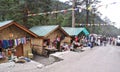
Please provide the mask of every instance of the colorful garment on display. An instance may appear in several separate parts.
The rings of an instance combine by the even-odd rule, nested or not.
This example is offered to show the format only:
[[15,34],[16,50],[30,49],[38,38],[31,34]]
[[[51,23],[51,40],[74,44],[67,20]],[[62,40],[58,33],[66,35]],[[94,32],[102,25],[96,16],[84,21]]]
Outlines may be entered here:
[[17,39],[14,39],[14,45],[17,46]]
[[9,44],[8,40],[3,40],[2,43],[2,48],[6,48],[10,45]]
[[22,38],[9,40],[0,40],[0,47],[3,48],[7,49],[8,48],[14,46],[18,46],[20,44],[26,44],[26,37],[24,37]]
[[21,37],[21,42],[22,44],[26,44],[26,38],[24,36],[22,39]]

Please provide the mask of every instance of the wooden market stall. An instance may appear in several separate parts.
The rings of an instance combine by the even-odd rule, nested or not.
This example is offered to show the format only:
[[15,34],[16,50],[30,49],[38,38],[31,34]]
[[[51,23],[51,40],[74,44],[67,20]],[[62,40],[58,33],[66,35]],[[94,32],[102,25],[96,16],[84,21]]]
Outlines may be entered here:
[[71,43],[75,46],[73,48],[81,47],[82,49],[82,46],[87,46],[87,41],[89,34],[89,33],[86,28],[82,27],[73,27],[75,28],[69,27],[62,27],[71,37],[72,38]]
[[34,51],[35,49],[38,54],[42,54],[45,52],[43,50],[46,48],[50,49],[55,48],[59,50],[59,48],[55,45],[57,40],[61,42],[60,43],[59,45],[58,42],[57,43],[59,46],[62,42],[66,42],[65,41],[66,37],[70,38],[66,40],[66,41],[70,42],[71,37],[58,25],[51,25],[49,26],[36,26],[31,28],[30,30],[39,36],[41,38],[36,38],[32,40],[33,47]]
[[21,56],[30,57],[30,55],[32,56],[31,41],[32,37],[33,38],[38,36],[32,32],[28,29],[14,21],[11,20],[9,21],[0,22],[0,53],[8,57],[12,52],[15,56],[19,57]]
[[73,28],[71,27],[62,27],[69,35],[70,36],[73,38],[76,36],[80,37],[84,36],[88,36],[89,34],[89,33],[86,28],[80,27]]

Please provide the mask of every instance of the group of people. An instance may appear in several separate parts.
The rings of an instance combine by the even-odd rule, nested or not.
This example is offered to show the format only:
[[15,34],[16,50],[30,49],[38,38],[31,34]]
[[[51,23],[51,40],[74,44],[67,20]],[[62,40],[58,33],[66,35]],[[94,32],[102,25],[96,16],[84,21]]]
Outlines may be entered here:
[[70,50],[74,51],[75,49],[80,48],[82,49],[84,45],[82,44],[87,41],[85,39],[87,38],[85,36],[77,37],[79,36],[74,36],[72,39],[70,44],[69,44],[65,42],[62,44],[61,43],[61,48],[63,51]]
[[93,48],[96,44],[97,46],[96,40],[97,40],[95,36],[94,35],[91,35],[87,36],[79,36],[81,37],[76,36],[72,39],[70,44],[68,45],[67,43],[63,43],[62,47],[61,45],[62,49],[67,50],[73,50],[78,48],[82,49],[84,47],[90,46],[88,47]]
[[6,59],[11,60],[15,54],[16,50],[17,49],[11,48],[6,49],[0,48],[0,59],[4,59],[8,58]]
[[97,40],[97,44],[100,46],[104,45],[105,46],[107,45],[105,44],[115,45],[115,37],[111,37],[101,36],[102,37],[98,37]]
[[[93,47],[94,45],[101,46],[106,46],[107,44],[114,45],[115,45],[116,40],[115,37],[111,37],[101,36],[98,37],[97,35],[96,37],[93,38],[95,38],[93,42],[94,43]],[[90,40],[91,40],[91,39],[90,38]],[[92,44],[92,41],[91,42]]]
[[58,36],[54,42],[53,43],[53,47],[55,45],[58,50],[59,48],[59,51],[73,50],[78,48],[82,48],[81,49],[86,46],[88,47],[88,45],[91,49],[95,46],[105,46],[108,44],[106,43],[113,44],[114,46],[115,42],[115,38],[113,37],[99,36],[99,37],[93,34],[91,34],[87,36],[74,36],[71,41],[71,43],[66,43],[68,42],[61,43],[61,41],[59,37]]
[[109,44],[112,45],[110,44],[115,45],[115,37],[109,37]]

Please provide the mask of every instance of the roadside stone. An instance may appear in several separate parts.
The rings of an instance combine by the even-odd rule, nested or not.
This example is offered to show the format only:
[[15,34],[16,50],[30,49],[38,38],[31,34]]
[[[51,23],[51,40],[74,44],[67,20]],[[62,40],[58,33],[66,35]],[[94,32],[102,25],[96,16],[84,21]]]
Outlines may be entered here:
[[44,67],[44,65],[43,64],[39,64],[38,66],[37,64],[37,68],[41,68],[40,69]]

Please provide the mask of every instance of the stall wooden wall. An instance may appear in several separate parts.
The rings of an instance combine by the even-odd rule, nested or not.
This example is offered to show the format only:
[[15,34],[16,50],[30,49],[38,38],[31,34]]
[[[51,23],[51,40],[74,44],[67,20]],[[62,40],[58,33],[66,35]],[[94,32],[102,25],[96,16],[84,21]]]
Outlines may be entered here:
[[[16,26],[15,25],[11,25],[11,26],[6,28],[2,30],[0,30],[0,37],[1,41],[3,39],[14,39],[23,37],[30,36],[31,38],[30,34],[29,34],[26,32],[22,30]],[[13,34],[13,37],[10,37],[10,34]]]
[[30,40],[32,41],[31,42],[33,51],[40,55],[42,55],[43,51],[43,39],[41,38],[34,38]]
[[51,40],[52,43],[56,38],[57,36],[60,37],[63,35],[65,36],[62,31],[61,31],[58,29],[48,35],[47,38]]

